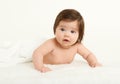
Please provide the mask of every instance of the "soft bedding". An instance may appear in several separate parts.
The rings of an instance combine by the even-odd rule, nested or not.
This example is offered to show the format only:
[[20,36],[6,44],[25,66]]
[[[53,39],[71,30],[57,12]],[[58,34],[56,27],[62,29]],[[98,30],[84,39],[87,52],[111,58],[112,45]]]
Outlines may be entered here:
[[42,73],[34,69],[33,63],[31,62],[23,63],[12,66],[6,67],[0,67],[0,84],[120,84],[120,67],[118,67],[110,65],[106,65],[102,67],[92,68],[89,67],[86,62],[77,60],[74,60],[71,64],[53,65],[46,65],[53,69],[54,70],[46,73]]
[[[103,66],[101,67],[92,68],[87,64],[85,60],[81,60],[83,59],[79,57],[81,56],[76,55],[74,60],[73,62],[69,64],[53,65],[45,65],[52,69],[52,71],[46,73],[42,73],[36,70],[33,65],[32,60],[32,54],[33,50],[41,43],[35,43],[36,41],[28,41],[24,42],[0,42],[0,84],[120,84],[120,63],[119,59],[112,57],[112,55],[109,55],[109,58],[113,58],[113,59],[106,61],[103,60],[102,62]],[[107,57],[106,58],[107,60]]]

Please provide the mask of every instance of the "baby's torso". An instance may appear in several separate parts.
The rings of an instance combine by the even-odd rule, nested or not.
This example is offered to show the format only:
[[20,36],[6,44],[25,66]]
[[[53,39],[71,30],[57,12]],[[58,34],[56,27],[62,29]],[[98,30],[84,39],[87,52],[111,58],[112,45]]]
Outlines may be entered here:
[[74,46],[68,49],[64,49],[57,47],[54,49],[49,53],[45,56],[44,57],[44,63],[49,64],[63,64],[72,62],[72,60],[73,60],[75,55],[77,52],[77,48],[78,47]]

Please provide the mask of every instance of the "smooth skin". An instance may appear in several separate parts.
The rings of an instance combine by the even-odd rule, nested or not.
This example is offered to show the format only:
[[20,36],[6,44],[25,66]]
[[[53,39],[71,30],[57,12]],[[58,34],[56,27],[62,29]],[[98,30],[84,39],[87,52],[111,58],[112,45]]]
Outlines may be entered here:
[[79,35],[78,28],[79,30],[78,25],[78,24],[77,20],[73,21],[63,21],[62,19],[56,29],[55,36],[54,38],[49,39],[46,41],[35,50],[33,54],[33,63],[36,69],[42,72],[47,72],[52,70],[48,67],[44,66],[44,64],[67,64],[72,62],[74,58],[76,53],[80,54],[88,63],[91,67],[101,66],[101,65],[97,60],[94,54],[89,50],[81,43],[78,43],[77,40]]

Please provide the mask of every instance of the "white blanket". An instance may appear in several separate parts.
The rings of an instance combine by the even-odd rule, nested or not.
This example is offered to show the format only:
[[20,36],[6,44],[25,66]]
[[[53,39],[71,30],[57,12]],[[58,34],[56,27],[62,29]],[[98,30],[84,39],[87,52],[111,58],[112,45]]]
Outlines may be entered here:
[[27,62],[32,61],[32,54],[36,47],[37,48],[43,41],[40,41],[44,39],[42,39],[39,41],[32,40],[18,41],[4,41],[0,42],[0,66],[9,66],[19,63]]
[[92,68],[88,66],[86,62],[78,60],[74,60],[71,64],[53,65],[45,65],[49,67],[54,71],[51,71],[46,73],[42,73],[36,70],[35,69],[32,62],[19,64],[15,65],[16,66],[4,67],[0,68],[0,84],[120,84],[120,67],[113,66],[112,64],[107,64],[102,67]]

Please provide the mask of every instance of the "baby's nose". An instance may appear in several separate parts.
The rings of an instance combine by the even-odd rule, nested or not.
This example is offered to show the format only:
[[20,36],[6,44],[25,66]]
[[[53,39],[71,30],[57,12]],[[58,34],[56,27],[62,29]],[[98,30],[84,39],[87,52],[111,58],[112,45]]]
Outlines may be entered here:
[[69,36],[70,34],[69,30],[68,32],[67,30],[64,34],[65,36]]

